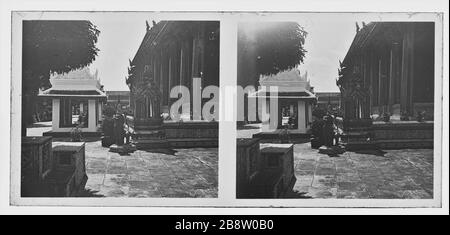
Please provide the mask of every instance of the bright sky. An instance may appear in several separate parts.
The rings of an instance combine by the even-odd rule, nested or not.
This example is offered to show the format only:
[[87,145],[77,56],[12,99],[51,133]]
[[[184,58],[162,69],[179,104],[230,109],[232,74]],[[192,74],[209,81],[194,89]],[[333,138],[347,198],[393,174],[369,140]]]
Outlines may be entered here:
[[338,75],[339,60],[343,60],[349,48],[356,33],[356,29],[355,22],[343,21],[314,21],[308,20],[299,22],[308,33],[305,44],[305,48],[307,51],[304,61],[305,62],[298,67],[303,74],[306,70],[308,73],[308,79],[316,92],[338,92],[339,90],[335,81]]
[[146,29],[145,20],[147,20],[151,23],[152,17],[146,14],[126,14],[126,18],[124,14],[100,13],[96,13],[95,16],[91,17],[91,22],[101,31],[97,45],[100,51],[96,59],[90,66],[91,73],[94,73],[97,68],[101,82],[104,86],[105,90],[129,90],[124,80],[128,73],[127,69],[129,64],[128,60],[133,58],[136,53],[145,34]]
[[[308,77],[315,88],[315,91],[338,91],[335,81],[339,63],[338,61],[343,59],[351,43],[356,32],[355,25],[356,19],[350,14],[331,17],[319,14],[303,16],[289,21],[298,21],[305,29],[308,33],[305,45],[305,49],[308,51],[303,64],[299,67],[302,72],[308,71]],[[132,13],[116,15],[109,13],[97,13],[89,19],[96,25],[101,32],[97,46],[100,50],[98,57],[90,67],[92,72],[98,69],[100,79],[106,90],[129,90],[125,83],[125,77],[127,73],[128,60],[133,58],[145,34],[145,20],[152,21],[158,19],[152,18],[152,14],[140,14]]]

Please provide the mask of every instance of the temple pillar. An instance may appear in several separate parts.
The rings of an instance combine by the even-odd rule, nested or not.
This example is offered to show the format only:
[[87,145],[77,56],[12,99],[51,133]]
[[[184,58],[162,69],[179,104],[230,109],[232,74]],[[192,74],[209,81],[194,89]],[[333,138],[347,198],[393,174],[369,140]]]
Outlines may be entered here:
[[378,95],[377,91],[378,86],[377,77],[378,72],[377,69],[378,61],[373,51],[371,51],[370,54],[370,101],[369,100],[370,109],[369,111],[371,115],[373,112],[373,108],[375,105],[379,105],[377,104],[378,100],[376,98],[375,100],[375,95]]
[[377,99],[378,105],[378,113],[380,116],[382,112],[383,98],[383,85],[382,80],[383,82],[382,75],[382,60],[381,57],[378,61],[378,72],[377,76],[378,88],[378,95]]
[[80,102],[79,106],[80,104],[79,108],[80,106],[80,114],[84,112],[84,103],[82,102]]
[[102,111],[103,103],[102,102],[98,102],[98,113],[97,111],[98,115],[98,120],[101,120],[102,118]]
[[[282,100],[278,98],[277,99],[278,105],[278,109],[275,115],[272,114],[272,111],[271,113],[269,108],[270,116],[271,119],[273,117],[276,118],[273,116],[277,115],[277,121],[278,121],[277,125],[277,129],[281,129],[282,125],[282,105],[283,107]],[[270,108],[270,105],[269,106]]]
[[310,101],[308,104],[308,121],[309,123],[313,121],[312,114],[312,104]]
[[392,115],[393,111],[393,106],[396,102],[396,93],[397,89],[396,85],[399,78],[399,59],[400,47],[398,42],[394,42],[391,47],[390,56],[390,69],[389,74],[390,72],[389,81],[389,102],[388,100],[389,107],[389,111]]
[[60,99],[52,99],[52,130],[55,130],[59,128],[60,122]]
[[[198,88],[201,92],[202,86],[201,81],[201,67],[200,69],[201,64],[200,57],[201,59],[200,43],[200,39],[199,34],[197,31],[196,33],[193,37],[192,42],[191,48],[192,46],[192,52],[190,65],[191,67],[190,79],[199,78],[200,78],[200,80],[195,81],[191,81],[191,90],[194,91]],[[192,102],[191,103],[191,109],[193,112],[191,119],[196,120],[201,120],[201,106],[198,113],[196,111],[199,107],[195,107],[193,106],[198,104],[194,103],[200,98],[200,107],[201,105],[202,101],[201,94],[196,94],[192,91],[191,98]],[[199,85],[197,81],[201,82],[200,83]]]
[[168,101],[167,104],[170,110],[171,100],[170,95],[172,87],[172,79],[173,75],[172,64],[172,57],[171,59],[169,55],[168,66],[168,83],[167,90],[168,88],[167,97]]
[[414,24],[407,24],[403,39],[402,58],[402,67],[400,95],[400,111],[409,113],[407,114],[412,116],[412,85],[414,74]]
[[305,102],[300,100],[299,99],[298,104],[297,118],[298,120],[298,130],[306,132],[306,128],[305,111],[306,113],[305,106]]
[[96,118],[96,100],[90,100],[92,99],[88,100],[88,131],[93,132],[95,132],[97,127]]
[[179,72],[179,81],[178,85],[183,85],[183,75],[184,67],[183,69],[184,63],[183,65],[184,61],[184,51],[183,47],[181,47],[180,51],[180,55]]

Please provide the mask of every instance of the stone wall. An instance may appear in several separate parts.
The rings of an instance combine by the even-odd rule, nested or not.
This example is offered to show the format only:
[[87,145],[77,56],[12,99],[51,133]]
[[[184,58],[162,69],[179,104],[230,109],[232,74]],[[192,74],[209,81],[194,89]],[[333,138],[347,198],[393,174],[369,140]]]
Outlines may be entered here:
[[162,125],[165,135],[165,139],[169,142],[170,146],[175,147],[218,147],[218,135],[219,129],[218,122],[167,122]]
[[433,148],[434,138],[434,122],[430,121],[420,123],[415,121],[399,121],[397,122],[374,122],[371,130],[373,142],[381,149],[391,149],[414,148]]

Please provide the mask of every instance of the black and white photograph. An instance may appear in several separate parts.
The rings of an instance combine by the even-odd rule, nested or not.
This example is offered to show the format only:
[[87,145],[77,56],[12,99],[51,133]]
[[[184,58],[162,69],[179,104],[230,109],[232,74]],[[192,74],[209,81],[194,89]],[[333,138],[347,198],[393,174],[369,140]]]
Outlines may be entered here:
[[[201,96],[202,88],[219,87],[219,47],[220,25],[219,21],[185,21],[157,20],[154,14],[129,14],[131,19],[117,20],[114,14],[99,13],[87,14],[93,20],[22,20],[22,94],[21,197],[119,197],[132,198],[171,197],[178,198],[195,197],[206,198],[217,197],[218,167],[218,122],[214,115],[218,112],[217,102],[208,96],[219,98],[216,89],[202,92],[209,97]],[[209,109],[197,110],[210,102]]]
[[319,13],[311,17],[306,17],[296,22],[241,22],[238,27],[238,71],[237,82],[243,102],[238,102],[238,108],[236,169],[237,173],[236,190],[237,198],[390,199],[433,199],[434,142],[435,72],[435,22],[359,21],[350,14],[343,14],[331,23],[328,15]]
[[197,231],[235,230],[249,225],[252,230],[279,228],[282,222],[262,218],[183,217],[189,214],[362,214],[383,213],[392,214],[448,214],[448,49],[448,6],[439,5],[443,0],[410,1],[405,6],[384,0],[362,4],[355,0],[340,2],[321,0],[314,3],[301,0],[295,4],[289,0],[236,2],[166,0],[162,2],[137,0],[135,4],[116,1],[95,0],[77,3],[67,0],[68,4],[21,0],[11,4],[1,0],[2,27],[0,62],[2,79],[0,101],[5,110],[2,116],[2,156],[0,160],[0,211],[7,213],[60,214],[97,213],[104,214],[175,214],[181,217],[169,222],[171,229]]

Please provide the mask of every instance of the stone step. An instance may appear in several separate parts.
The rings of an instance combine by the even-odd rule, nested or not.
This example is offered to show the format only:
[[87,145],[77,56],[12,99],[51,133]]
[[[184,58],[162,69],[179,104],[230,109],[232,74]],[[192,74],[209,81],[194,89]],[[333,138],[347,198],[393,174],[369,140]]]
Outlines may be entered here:
[[167,140],[172,148],[183,148],[202,147],[218,147],[218,138],[169,138]]
[[407,148],[411,149],[428,148],[432,148],[434,147],[434,143],[433,139],[392,139],[388,140],[377,140],[371,141],[381,149],[403,149]]
[[136,148],[140,150],[151,149],[163,148],[167,148],[170,146],[168,141],[166,140],[147,139],[136,139],[138,140],[133,140],[132,142],[136,147]]
[[148,135],[164,135],[164,131],[160,130],[137,130],[139,131],[134,131],[133,135],[143,135],[141,136]]
[[365,150],[371,150],[376,149],[378,148],[376,144],[371,141],[353,141],[351,142],[343,143],[342,146],[344,147],[346,151]]

